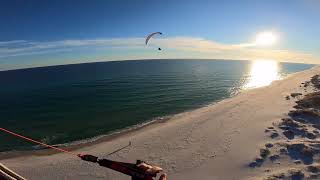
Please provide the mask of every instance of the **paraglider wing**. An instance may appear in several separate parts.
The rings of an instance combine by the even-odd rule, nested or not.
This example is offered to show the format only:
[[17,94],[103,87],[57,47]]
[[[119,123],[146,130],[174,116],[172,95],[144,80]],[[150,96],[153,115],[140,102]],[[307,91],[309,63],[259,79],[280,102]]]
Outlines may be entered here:
[[145,44],[147,45],[149,41],[151,38],[152,37],[157,34],[162,35],[162,33],[160,32],[155,32],[150,34],[146,37]]

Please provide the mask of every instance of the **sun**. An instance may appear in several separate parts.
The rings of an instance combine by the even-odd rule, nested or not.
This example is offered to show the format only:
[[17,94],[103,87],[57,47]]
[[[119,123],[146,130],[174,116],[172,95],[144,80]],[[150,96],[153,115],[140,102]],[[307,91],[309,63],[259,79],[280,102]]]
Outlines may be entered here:
[[269,46],[275,44],[277,40],[277,36],[272,32],[262,32],[258,33],[256,37],[255,44],[261,46]]

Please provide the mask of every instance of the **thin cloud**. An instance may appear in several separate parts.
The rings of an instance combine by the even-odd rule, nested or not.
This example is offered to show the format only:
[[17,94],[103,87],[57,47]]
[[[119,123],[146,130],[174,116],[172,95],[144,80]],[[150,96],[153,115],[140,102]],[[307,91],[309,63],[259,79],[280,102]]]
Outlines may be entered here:
[[18,44],[27,42],[28,41],[20,40],[13,40],[11,41],[0,41],[0,46],[5,46],[14,44]]
[[0,58],[12,57],[19,56],[23,56],[38,55],[51,53],[62,52],[70,52],[73,50],[71,49],[50,49],[50,50],[34,51],[27,52],[23,52],[16,54],[12,53],[14,54],[1,55],[0,54]]
[[57,41],[45,42],[23,41],[24,40],[14,41],[0,42],[0,53],[0,57],[21,56],[29,54],[38,54],[54,52],[68,48],[89,47],[99,46],[112,47],[119,47],[128,48],[132,46],[143,46],[143,38],[129,38],[127,39],[105,39],[83,40],[69,40]]
[[[193,58],[196,53],[198,58],[224,59],[274,59],[282,61],[304,62],[317,63],[317,58],[311,54],[286,50],[278,50],[262,49],[256,48],[255,43],[224,44],[202,38],[186,37],[172,37],[168,38],[160,38],[152,39],[147,47],[160,47],[166,50],[174,50],[176,52],[185,52],[187,59],[188,57],[188,52]],[[134,49],[141,54],[141,59],[146,59],[142,52],[147,48],[144,42],[144,38],[116,38],[112,39],[100,39],[78,40],[68,40],[44,42],[40,42],[20,40],[0,42],[0,58],[16,56],[23,56],[68,51],[76,50],[83,47],[88,48],[95,48],[99,47],[106,48],[114,48],[123,49],[124,52],[129,49]],[[169,58],[176,58],[174,53],[171,53]],[[130,55],[124,59],[130,59]],[[163,52],[165,55],[166,51]]]
[[228,57],[228,59],[245,59],[249,60],[262,59],[272,59],[282,61],[302,62],[307,63],[319,63],[318,61],[319,59],[312,54],[308,53],[292,51],[288,50],[283,50],[263,49],[257,48],[255,43],[226,44],[223,44],[201,38],[173,38],[171,39],[161,39],[157,40],[162,46],[184,51],[188,51],[206,53],[202,57],[207,57],[212,59],[217,58],[224,59]]

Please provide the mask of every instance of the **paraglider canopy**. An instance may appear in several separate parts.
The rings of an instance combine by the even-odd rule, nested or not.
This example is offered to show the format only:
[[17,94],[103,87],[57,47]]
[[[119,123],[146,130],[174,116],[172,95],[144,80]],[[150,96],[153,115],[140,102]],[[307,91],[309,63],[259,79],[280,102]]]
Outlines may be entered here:
[[[146,37],[145,44],[148,45],[149,40],[153,37],[158,34],[161,35],[163,34],[160,32],[155,32],[150,34]],[[159,51],[163,50],[159,47],[158,50]]]
[[146,37],[145,44],[147,45],[149,41],[153,36],[158,35],[156,34],[162,35],[162,33],[160,32],[155,32],[150,34]]

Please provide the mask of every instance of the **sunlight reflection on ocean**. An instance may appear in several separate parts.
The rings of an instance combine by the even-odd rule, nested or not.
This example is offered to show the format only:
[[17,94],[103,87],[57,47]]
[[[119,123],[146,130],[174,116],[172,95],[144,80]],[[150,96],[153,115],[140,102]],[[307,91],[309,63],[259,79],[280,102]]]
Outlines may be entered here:
[[281,79],[280,69],[279,64],[279,62],[272,60],[257,60],[252,62],[250,66],[250,70],[249,75],[244,86],[243,85],[243,89],[248,89],[266,86],[272,83],[273,81]]

